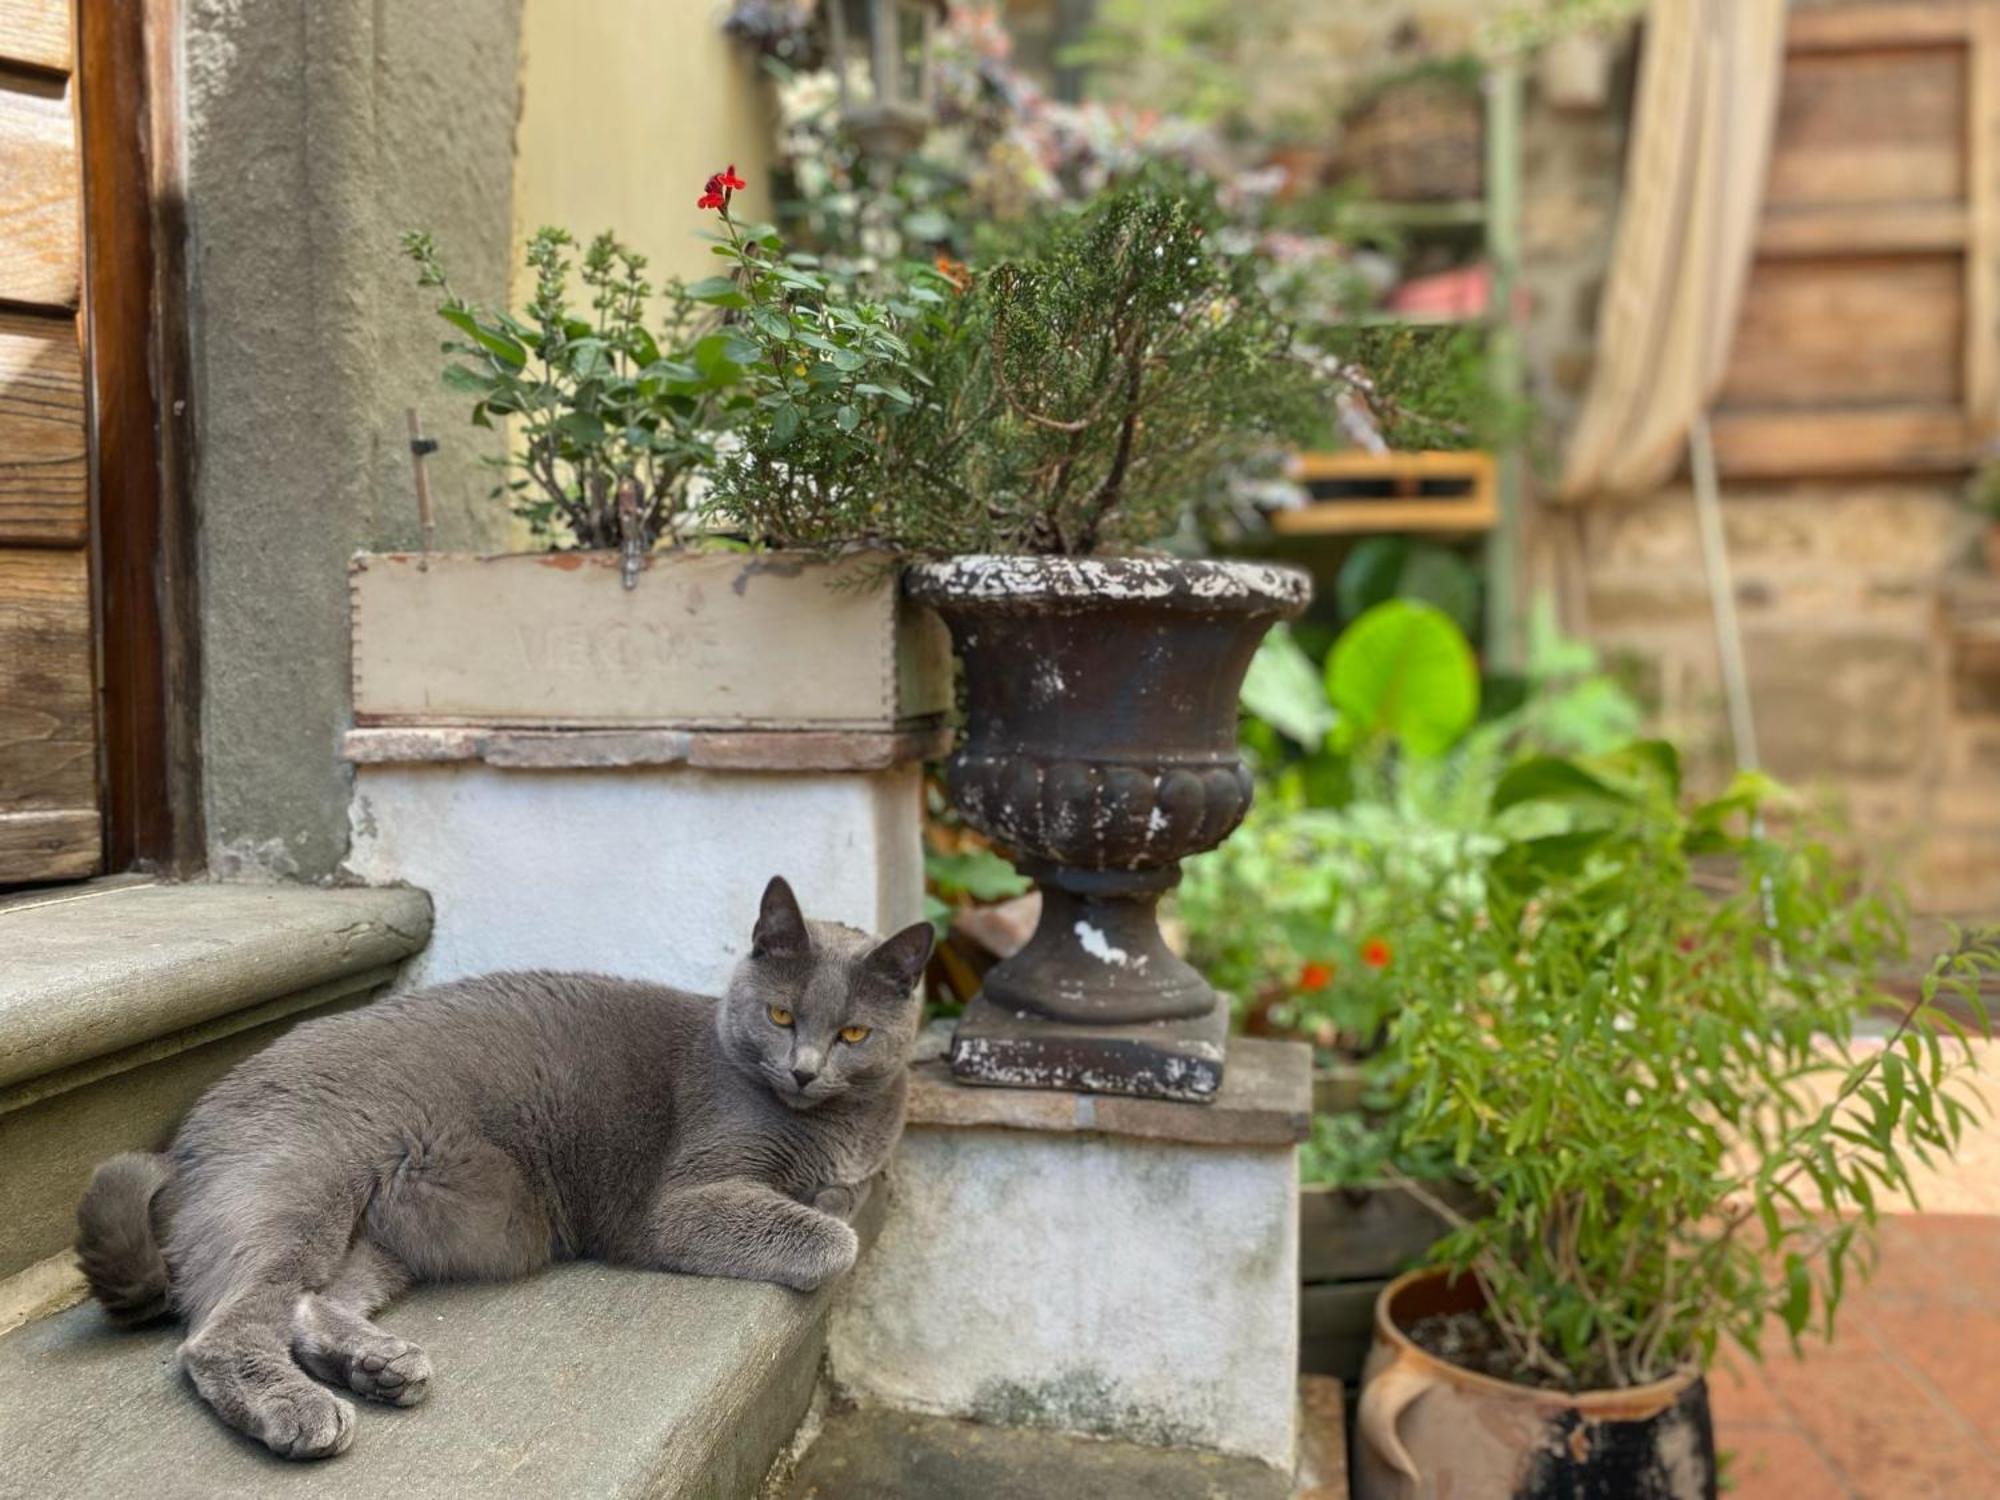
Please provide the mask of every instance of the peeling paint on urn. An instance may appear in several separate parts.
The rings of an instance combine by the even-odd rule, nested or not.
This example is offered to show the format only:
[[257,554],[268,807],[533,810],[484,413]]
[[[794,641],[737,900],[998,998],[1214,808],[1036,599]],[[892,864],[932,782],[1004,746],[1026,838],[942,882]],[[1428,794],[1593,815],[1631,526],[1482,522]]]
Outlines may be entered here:
[[944,618],[967,669],[966,736],[946,767],[946,787],[961,816],[994,839],[1043,890],[1043,915],[1027,947],[989,973],[953,1044],[953,1071],[968,1081],[1008,1086],[1077,1087],[1195,1100],[1211,1098],[1220,1081],[1227,1017],[1214,990],[1162,942],[1153,910],[1186,856],[1215,847],[1249,810],[1253,787],[1236,749],[1237,695],[1257,643],[1273,623],[1303,612],[1311,582],[1300,570],[1269,564],[1147,557],[1098,559],[968,556],[911,568],[904,587]]

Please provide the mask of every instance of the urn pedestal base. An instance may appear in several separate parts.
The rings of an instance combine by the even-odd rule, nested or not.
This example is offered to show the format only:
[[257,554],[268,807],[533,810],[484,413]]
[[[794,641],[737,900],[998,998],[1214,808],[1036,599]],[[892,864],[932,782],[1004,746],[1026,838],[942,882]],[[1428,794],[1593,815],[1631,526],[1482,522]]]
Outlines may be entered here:
[[1089,1025],[1053,1021],[1031,1012],[1016,1012],[992,1001],[983,993],[968,1006],[954,1033],[950,1055],[951,1072],[960,1082],[999,1087],[1073,1090],[1203,1103],[1212,1101],[1222,1084],[1228,1025],[1228,1008],[1218,1004],[1204,1015],[1176,1020]]

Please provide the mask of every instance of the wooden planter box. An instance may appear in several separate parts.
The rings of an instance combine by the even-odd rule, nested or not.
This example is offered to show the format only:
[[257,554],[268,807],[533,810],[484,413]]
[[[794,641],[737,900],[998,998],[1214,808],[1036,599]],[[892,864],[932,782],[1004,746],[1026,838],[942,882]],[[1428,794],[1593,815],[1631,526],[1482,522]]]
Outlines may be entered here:
[[1334,1376],[1350,1384],[1358,1382],[1371,1340],[1373,1308],[1377,1294],[1397,1275],[1411,1267],[1450,1226],[1396,1184],[1380,1183],[1361,1187],[1300,1189],[1301,1365],[1302,1372]]
[[1387,532],[1473,533],[1492,529],[1498,522],[1497,466],[1492,454],[1476,451],[1368,453],[1347,451],[1294,455],[1289,475],[1313,497],[1303,508],[1272,512],[1271,528],[1281,535],[1368,534]]
[[950,703],[950,640],[934,615],[901,599],[893,574],[878,557],[824,562],[780,554],[664,553],[651,555],[634,589],[623,587],[617,553],[490,554],[360,554],[350,563],[355,721],[362,728],[439,726],[544,729],[763,731],[885,735],[935,728]]
[[1316,1115],[1352,1113],[1362,1109],[1367,1085],[1365,1070],[1358,1062],[1343,1061],[1315,1068],[1313,1075],[1313,1110]]

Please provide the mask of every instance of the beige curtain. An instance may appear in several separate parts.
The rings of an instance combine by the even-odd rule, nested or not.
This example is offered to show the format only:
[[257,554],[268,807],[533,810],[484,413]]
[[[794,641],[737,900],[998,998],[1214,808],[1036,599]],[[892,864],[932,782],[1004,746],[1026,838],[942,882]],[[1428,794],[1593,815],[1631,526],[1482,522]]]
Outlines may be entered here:
[[1650,0],[1621,213],[1598,329],[1598,363],[1565,458],[1558,498],[1573,501],[1646,492],[1666,481],[1680,462],[1692,423],[1707,408],[1722,380],[1756,237],[1782,70],[1785,0]]

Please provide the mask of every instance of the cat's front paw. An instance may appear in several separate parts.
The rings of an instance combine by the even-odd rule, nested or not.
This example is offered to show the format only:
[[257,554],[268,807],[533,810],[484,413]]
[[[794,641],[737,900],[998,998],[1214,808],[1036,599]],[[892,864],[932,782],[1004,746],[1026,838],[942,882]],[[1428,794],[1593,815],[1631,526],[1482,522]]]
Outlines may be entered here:
[[822,1212],[844,1221],[851,1221],[867,1201],[873,1182],[872,1177],[855,1184],[833,1184],[819,1189],[812,1200],[813,1206]]
[[845,1274],[855,1264],[859,1251],[859,1238],[850,1225],[830,1218],[822,1230],[801,1246],[793,1262],[778,1279],[800,1292],[812,1292]]

